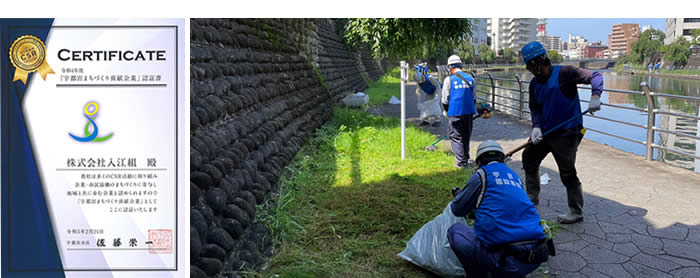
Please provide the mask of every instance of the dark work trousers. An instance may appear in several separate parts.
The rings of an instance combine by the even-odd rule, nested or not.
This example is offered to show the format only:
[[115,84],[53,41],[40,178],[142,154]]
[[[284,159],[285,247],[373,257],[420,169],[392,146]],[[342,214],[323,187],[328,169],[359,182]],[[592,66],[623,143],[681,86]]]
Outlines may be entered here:
[[[462,223],[455,223],[448,229],[447,236],[450,246],[464,268],[467,277],[472,278],[489,277],[489,273],[494,277],[524,277],[539,267],[541,264],[530,264],[524,263],[512,256],[508,256],[502,259],[502,251],[491,250],[484,246],[477,236],[473,228],[467,226]],[[518,247],[519,249],[530,250],[535,244],[526,244]]]
[[451,143],[452,151],[456,157],[456,161],[458,165],[466,167],[469,159],[469,146],[471,134],[472,132],[473,114],[464,114],[466,115],[452,116],[449,117],[450,126],[449,135]]
[[544,137],[542,141],[537,144],[528,146],[524,149],[522,157],[523,167],[526,175],[525,180],[527,194],[534,203],[538,203],[539,199],[540,185],[540,174],[539,170],[542,160],[551,152],[553,155],[559,171],[561,180],[567,191],[568,205],[570,209],[571,213],[582,215],[583,203],[583,195],[580,181],[577,176],[577,172],[575,168],[576,155],[577,149],[584,135],[576,134],[571,135],[553,135]]

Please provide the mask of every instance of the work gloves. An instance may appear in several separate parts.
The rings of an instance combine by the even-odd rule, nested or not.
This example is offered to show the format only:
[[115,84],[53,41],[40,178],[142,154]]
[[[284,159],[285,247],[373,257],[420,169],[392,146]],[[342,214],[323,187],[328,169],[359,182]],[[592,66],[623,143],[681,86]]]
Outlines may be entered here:
[[443,111],[442,115],[447,119],[450,118],[448,116],[448,112],[447,111]]
[[592,95],[589,104],[588,109],[591,113],[594,112],[598,111],[601,109],[600,105],[601,107],[600,95]]
[[542,141],[542,132],[540,128],[533,128],[531,136],[531,141],[533,144],[537,144]]

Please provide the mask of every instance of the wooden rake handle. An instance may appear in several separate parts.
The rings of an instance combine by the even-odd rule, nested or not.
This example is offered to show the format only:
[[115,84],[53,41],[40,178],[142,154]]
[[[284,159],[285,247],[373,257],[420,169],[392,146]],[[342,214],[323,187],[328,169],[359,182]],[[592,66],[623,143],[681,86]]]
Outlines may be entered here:
[[508,158],[512,157],[512,155],[518,152],[528,146],[532,144],[531,140],[529,138],[528,141],[525,143],[506,153],[506,158]]
[[[549,130],[542,135],[543,137],[556,130],[560,128],[566,124],[584,115],[585,114],[590,112],[589,110],[585,110],[579,114],[559,124],[553,128]],[[506,158],[509,158],[514,154],[518,152],[528,146],[532,144],[531,137],[530,139],[529,137],[527,142],[506,153]]]

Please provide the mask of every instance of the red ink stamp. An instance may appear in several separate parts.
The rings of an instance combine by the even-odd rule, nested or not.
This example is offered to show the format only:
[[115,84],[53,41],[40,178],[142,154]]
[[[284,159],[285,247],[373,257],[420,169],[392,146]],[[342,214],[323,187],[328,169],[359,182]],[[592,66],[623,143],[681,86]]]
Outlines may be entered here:
[[172,229],[148,229],[148,239],[151,243],[149,246],[149,253],[154,254],[169,254],[173,252],[173,244]]

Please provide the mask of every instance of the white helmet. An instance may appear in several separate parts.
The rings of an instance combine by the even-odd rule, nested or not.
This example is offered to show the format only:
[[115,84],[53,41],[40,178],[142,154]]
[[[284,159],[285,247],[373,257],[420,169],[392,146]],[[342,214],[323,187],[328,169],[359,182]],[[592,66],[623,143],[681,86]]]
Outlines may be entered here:
[[497,151],[501,153],[505,153],[504,152],[501,146],[496,141],[492,140],[488,140],[486,141],[485,141],[480,144],[479,145],[477,149],[477,159],[483,154],[492,151]]
[[459,56],[455,55],[449,56],[447,64],[449,65],[460,64],[461,66],[462,62]]

